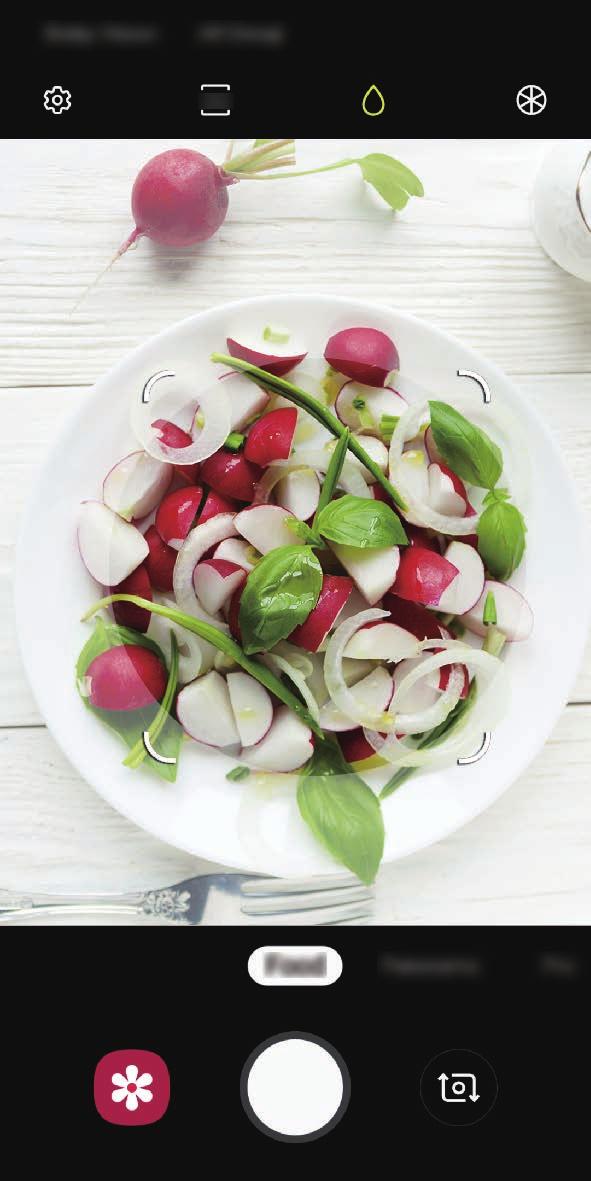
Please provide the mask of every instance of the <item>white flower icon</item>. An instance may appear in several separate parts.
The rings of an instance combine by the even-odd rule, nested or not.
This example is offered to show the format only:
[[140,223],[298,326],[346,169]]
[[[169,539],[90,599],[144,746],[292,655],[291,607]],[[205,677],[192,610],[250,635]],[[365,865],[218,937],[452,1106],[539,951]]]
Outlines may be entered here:
[[58,115],[70,109],[71,105],[71,92],[68,90],[58,85],[54,85],[51,89],[44,90],[44,108],[51,113]]
[[125,1100],[126,1110],[133,1111],[137,1110],[139,1102],[151,1102],[153,1095],[151,1091],[146,1088],[152,1083],[153,1079],[149,1073],[143,1073],[138,1077],[138,1067],[134,1065],[127,1065],[124,1076],[117,1072],[112,1075],[112,1082],[116,1088],[112,1093],[112,1102],[119,1103]]

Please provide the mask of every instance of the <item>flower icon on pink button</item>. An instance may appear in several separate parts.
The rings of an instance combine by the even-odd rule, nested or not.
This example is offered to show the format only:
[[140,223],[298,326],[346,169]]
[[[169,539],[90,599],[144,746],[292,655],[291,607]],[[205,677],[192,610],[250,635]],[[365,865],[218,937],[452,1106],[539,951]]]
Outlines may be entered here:
[[128,1111],[136,1111],[140,1102],[144,1103],[151,1102],[153,1098],[153,1092],[147,1089],[153,1081],[152,1075],[146,1072],[140,1074],[137,1065],[127,1065],[125,1072],[125,1078],[120,1072],[115,1072],[112,1076],[112,1082],[116,1088],[112,1093],[112,1102],[119,1103],[125,1101],[125,1105]]
[[170,1076],[165,1062],[156,1052],[147,1050],[128,1049],[112,1051],[104,1055],[97,1064],[94,1077],[94,1101],[98,1114],[109,1123],[127,1126],[140,1126],[157,1122],[166,1112],[170,1099]]

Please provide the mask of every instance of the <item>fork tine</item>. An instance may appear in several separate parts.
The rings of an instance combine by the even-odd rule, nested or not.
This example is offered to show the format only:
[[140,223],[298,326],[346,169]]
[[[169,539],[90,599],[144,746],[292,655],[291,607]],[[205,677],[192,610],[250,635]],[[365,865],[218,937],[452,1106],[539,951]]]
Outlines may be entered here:
[[304,878],[254,878],[244,881],[241,886],[241,891],[244,896],[262,896],[282,894],[314,892],[314,891],[346,888],[354,884],[359,884],[359,879],[351,874],[336,874],[338,875],[316,876]]
[[286,895],[276,892],[274,897],[243,899],[241,906],[242,913],[252,915],[277,915],[297,911],[307,911],[319,908],[340,906],[348,903],[372,901],[373,893],[366,887],[359,884],[351,887],[337,890],[322,890],[301,894]]
[[352,903],[341,906],[320,907],[313,910],[287,912],[282,914],[279,923],[276,915],[245,915],[249,924],[255,926],[299,926],[356,924],[360,920],[369,920],[374,912],[373,899],[360,903]]

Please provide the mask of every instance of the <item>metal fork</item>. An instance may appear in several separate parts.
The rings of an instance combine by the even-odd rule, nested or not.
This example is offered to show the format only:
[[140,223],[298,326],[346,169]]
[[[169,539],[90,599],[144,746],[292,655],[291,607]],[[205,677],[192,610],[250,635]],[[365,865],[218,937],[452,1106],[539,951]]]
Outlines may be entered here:
[[0,889],[0,924],[17,923],[32,916],[45,917],[88,914],[110,916],[139,916],[159,922],[163,920],[178,925],[337,925],[362,923],[372,917],[374,892],[351,875],[284,879],[237,873],[216,873],[196,876],[162,889],[131,893],[63,895],[57,894],[19,894]]

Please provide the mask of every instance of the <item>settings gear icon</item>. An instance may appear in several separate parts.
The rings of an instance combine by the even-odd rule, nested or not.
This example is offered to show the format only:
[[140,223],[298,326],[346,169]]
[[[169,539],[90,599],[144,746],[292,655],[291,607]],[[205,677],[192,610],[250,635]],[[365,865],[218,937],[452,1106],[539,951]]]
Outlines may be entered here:
[[44,107],[47,111],[57,115],[69,110],[71,106],[71,92],[59,85],[55,85],[50,89],[45,90],[44,95]]

